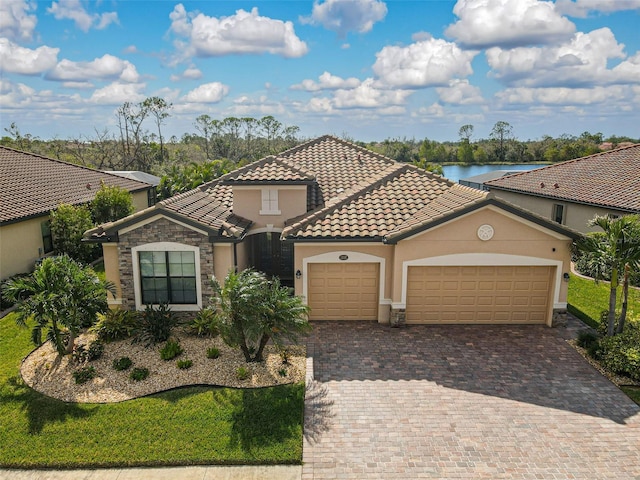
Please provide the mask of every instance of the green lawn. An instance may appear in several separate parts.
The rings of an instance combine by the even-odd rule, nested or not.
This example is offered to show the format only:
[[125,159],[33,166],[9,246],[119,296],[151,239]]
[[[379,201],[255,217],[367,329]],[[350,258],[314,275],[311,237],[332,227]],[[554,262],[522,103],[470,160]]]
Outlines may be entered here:
[[[572,274],[570,278],[568,294],[568,298],[569,310],[591,326],[595,328],[600,317],[601,312],[608,309],[610,287],[608,282],[598,282],[597,284],[592,280],[579,277]],[[630,289],[629,294],[629,302],[628,307],[629,317],[640,316],[640,291],[636,289]],[[622,290],[618,287],[618,310],[621,304]]]
[[20,360],[33,349],[29,339],[30,330],[18,328],[15,324],[14,314],[0,320],[0,467],[77,467],[209,464],[297,464],[301,462],[304,385],[300,384],[249,390],[223,388],[191,387],[115,404],[77,404],[61,402],[42,395],[23,384],[19,372]]

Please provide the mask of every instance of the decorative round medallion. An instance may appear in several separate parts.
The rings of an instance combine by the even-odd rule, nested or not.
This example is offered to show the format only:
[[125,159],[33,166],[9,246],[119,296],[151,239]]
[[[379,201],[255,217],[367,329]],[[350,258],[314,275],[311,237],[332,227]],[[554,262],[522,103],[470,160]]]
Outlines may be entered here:
[[478,229],[477,234],[478,238],[482,240],[482,241],[486,241],[490,240],[493,236],[494,234],[494,230],[492,226],[487,224],[482,224]]

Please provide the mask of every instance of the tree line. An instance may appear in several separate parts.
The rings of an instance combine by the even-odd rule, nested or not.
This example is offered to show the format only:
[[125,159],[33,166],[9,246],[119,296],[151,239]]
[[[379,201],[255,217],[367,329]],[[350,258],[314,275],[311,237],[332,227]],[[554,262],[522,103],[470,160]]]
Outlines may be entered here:
[[[298,126],[284,124],[272,116],[215,119],[206,114],[199,115],[193,122],[193,131],[167,138],[163,132],[166,121],[171,116],[172,104],[159,97],[150,97],[138,103],[125,102],[116,112],[116,131],[96,129],[93,135],[72,138],[43,140],[28,133],[23,134],[15,123],[4,129],[7,134],[0,139],[0,144],[14,148],[101,170],[138,170],[162,177],[159,193],[161,199],[189,190],[247,163],[292,148],[303,141]],[[472,164],[501,163],[555,163],[600,152],[603,144],[607,142],[614,148],[624,142],[640,142],[636,139],[585,132],[578,136],[564,134],[557,137],[547,135],[537,140],[520,141],[515,136],[513,126],[505,121],[498,121],[493,127],[488,138],[474,138],[474,126],[470,124],[462,125],[458,132],[458,140],[441,142],[429,139],[388,138],[380,142],[360,142],[342,135],[346,139],[401,162],[411,163],[438,173],[442,172],[441,165],[449,163]]]

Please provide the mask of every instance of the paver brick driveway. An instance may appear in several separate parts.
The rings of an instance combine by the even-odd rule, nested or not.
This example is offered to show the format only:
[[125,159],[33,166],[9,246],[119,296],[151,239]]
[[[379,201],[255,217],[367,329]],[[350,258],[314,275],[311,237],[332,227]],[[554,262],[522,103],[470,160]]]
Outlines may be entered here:
[[308,344],[315,380],[308,385],[306,407],[303,479],[346,478],[420,479],[425,478],[640,479],[640,408],[585,361],[564,339],[568,330],[536,326],[412,326],[396,329],[374,323],[354,322],[316,322]]

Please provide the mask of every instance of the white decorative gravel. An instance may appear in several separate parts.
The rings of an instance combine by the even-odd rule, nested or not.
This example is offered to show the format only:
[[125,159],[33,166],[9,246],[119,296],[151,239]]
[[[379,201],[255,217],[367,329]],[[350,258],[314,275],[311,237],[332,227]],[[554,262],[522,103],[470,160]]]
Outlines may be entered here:
[[[33,351],[22,363],[21,374],[27,384],[41,393],[67,402],[96,403],[118,402],[187,385],[205,385],[246,388],[264,387],[305,381],[305,346],[288,346],[289,364],[285,366],[274,345],[266,346],[264,354],[265,361],[261,363],[246,363],[240,350],[230,348],[219,338],[202,338],[183,333],[176,333],[173,337],[179,340],[183,353],[172,360],[164,361],[160,356],[161,344],[147,348],[139,344],[133,344],[130,339],[105,344],[105,351],[101,358],[84,364],[95,368],[97,377],[81,385],[76,384],[72,374],[82,366],[73,361],[70,355],[59,357],[49,342]],[[133,381],[128,377],[134,367],[147,367],[150,375],[143,381]],[[133,361],[133,365],[126,371],[116,371],[112,366],[113,360],[127,356]],[[209,347],[217,347],[221,353],[218,359],[208,359],[206,354]],[[250,371],[249,379],[239,380],[236,375],[236,369],[243,367]],[[88,344],[95,337],[90,334],[81,334],[75,344]],[[178,369],[176,361],[191,359],[193,364],[188,370]],[[285,377],[279,373],[283,368],[287,372]]]

